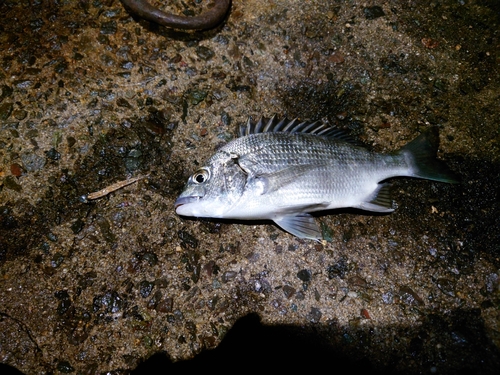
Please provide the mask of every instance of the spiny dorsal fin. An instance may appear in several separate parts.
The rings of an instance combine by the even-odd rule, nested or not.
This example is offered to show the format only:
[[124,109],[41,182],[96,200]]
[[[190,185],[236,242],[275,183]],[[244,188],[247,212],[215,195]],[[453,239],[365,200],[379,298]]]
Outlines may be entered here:
[[296,118],[290,121],[287,117],[279,118],[276,115],[270,118],[261,117],[257,122],[253,122],[251,116],[245,125],[241,125],[239,129],[239,136],[241,137],[256,134],[272,132],[280,132],[295,133],[310,134],[332,138],[335,138],[356,145],[362,145],[361,143],[353,138],[343,130],[329,126],[319,121],[301,121]]

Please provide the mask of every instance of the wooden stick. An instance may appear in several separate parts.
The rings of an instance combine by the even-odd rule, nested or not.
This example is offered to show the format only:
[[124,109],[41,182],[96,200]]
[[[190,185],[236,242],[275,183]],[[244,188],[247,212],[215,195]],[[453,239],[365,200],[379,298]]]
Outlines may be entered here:
[[94,200],[105,196],[112,192],[122,188],[138,181],[139,180],[144,178],[144,176],[140,176],[142,177],[135,177],[130,179],[117,182],[103,189],[96,192],[90,193],[87,195],[86,199],[89,200]]

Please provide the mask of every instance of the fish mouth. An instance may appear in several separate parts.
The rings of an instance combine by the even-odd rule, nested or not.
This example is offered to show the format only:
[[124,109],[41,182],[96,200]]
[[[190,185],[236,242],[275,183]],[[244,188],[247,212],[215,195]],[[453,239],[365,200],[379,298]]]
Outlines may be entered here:
[[185,204],[192,203],[197,201],[201,198],[198,196],[188,196],[184,197],[180,197],[176,200],[174,204],[174,208],[176,209],[181,206]]

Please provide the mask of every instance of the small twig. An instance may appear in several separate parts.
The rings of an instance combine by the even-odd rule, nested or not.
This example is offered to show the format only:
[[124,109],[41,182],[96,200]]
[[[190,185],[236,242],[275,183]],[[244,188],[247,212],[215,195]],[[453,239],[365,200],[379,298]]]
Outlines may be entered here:
[[103,189],[96,192],[90,193],[84,198],[84,201],[90,200],[94,200],[105,196],[109,194],[110,193],[129,185],[136,182],[141,179],[146,178],[143,176],[139,177],[135,177],[130,179],[117,182]]

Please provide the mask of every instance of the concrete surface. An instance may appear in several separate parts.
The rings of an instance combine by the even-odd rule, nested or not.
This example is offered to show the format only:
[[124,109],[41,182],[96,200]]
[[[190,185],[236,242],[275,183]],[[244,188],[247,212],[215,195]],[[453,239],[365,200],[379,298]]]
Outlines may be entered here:
[[[5,0],[0,3],[0,347],[0,361],[28,374],[128,372],[158,351],[171,361],[187,360],[216,347],[238,319],[252,313],[271,334],[251,338],[270,354],[264,338],[293,331],[306,342],[322,342],[321,353],[333,353],[343,359],[334,365],[362,363],[373,370],[394,373],[495,373],[500,365],[499,133],[499,5],[497,1],[288,1],[235,0],[226,24],[207,32],[180,32],[154,26],[130,16],[117,0],[46,1]],[[235,137],[237,126],[248,118],[275,115],[324,121],[348,130],[380,153],[396,150],[431,125],[440,127],[441,143],[439,155],[463,180],[457,185],[405,179],[394,181],[394,198],[399,208],[392,215],[372,215],[345,209],[318,216],[328,241],[322,244],[296,239],[269,223],[237,223],[187,219],[176,216],[172,205],[189,175],[220,145]],[[81,196],[138,175],[144,179],[86,204]],[[277,341],[275,351],[312,366],[328,355],[311,360],[311,352],[280,351],[285,341]],[[199,12],[206,2],[172,1],[172,12]],[[249,362],[259,359],[259,351],[248,353]]]

